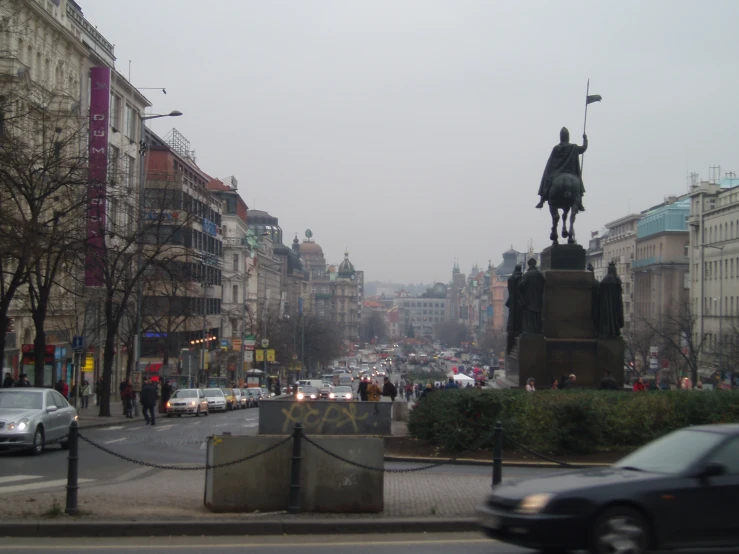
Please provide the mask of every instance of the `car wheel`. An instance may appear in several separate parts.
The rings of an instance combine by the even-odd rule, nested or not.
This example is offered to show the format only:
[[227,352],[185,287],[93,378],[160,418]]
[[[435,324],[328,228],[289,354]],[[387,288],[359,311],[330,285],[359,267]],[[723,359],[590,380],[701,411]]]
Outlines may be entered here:
[[178,418],[181,418],[182,414],[176,414]]
[[43,427],[40,424],[36,429],[33,439],[33,444],[30,452],[34,455],[39,455],[43,452],[45,445],[45,436]]
[[204,411],[204,415],[206,418],[209,414],[209,410],[206,409],[205,413]]
[[649,528],[647,520],[640,512],[627,506],[615,506],[604,511],[597,519],[594,529],[590,551],[593,554],[613,554],[625,552],[632,554],[646,554],[649,544]]
[[199,418],[200,416],[200,408],[198,407],[195,416],[196,414],[196,418]]

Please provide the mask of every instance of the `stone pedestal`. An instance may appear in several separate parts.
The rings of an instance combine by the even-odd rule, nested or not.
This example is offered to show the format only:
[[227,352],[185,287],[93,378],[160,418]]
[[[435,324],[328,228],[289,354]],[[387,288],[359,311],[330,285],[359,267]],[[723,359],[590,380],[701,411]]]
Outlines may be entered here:
[[543,272],[546,280],[544,292],[542,322],[544,335],[549,338],[568,339],[589,339],[594,338],[594,331],[592,321],[592,292],[595,281],[592,273],[588,271],[558,270],[548,270]]
[[548,388],[552,380],[575,373],[578,387],[598,388],[605,371],[610,371],[621,387],[623,383],[624,344],[622,338],[608,339],[596,339],[592,318],[593,291],[596,283],[592,273],[585,270],[585,249],[579,245],[554,245],[541,252],[541,268],[546,279],[542,314],[543,336],[520,336],[517,341],[518,383],[523,387],[529,377],[535,378],[539,388]]
[[577,244],[566,244],[562,245],[553,245],[543,250],[541,256],[540,271],[551,270],[585,270],[586,253],[584,248]]

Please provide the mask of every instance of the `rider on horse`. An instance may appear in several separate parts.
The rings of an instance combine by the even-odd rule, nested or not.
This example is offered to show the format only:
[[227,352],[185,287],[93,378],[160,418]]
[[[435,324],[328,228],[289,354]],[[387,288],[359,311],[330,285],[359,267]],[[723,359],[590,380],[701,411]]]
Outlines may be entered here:
[[544,204],[549,198],[549,193],[553,178],[560,174],[567,173],[576,176],[580,181],[580,195],[577,201],[577,211],[585,211],[582,201],[582,196],[586,193],[582,182],[579,158],[579,155],[583,153],[587,150],[588,144],[587,135],[583,133],[583,146],[569,143],[569,132],[567,128],[563,127],[560,132],[560,143],[554,147],[547,163],[541,182],[539,192],[541,199],[535,208],[542,208]]

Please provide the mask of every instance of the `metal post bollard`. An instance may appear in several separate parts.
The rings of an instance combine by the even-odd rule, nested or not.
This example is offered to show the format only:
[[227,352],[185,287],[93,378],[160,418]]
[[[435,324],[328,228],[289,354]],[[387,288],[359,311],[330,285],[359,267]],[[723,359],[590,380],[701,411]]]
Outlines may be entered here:
[[492,486],[494,486],[501,483],[502,479],[502,456],[503,434],[502,424],[499,420],[495,425],[494,438],[493,469],[493,475]]
[[291,477],[288,508],[288,513],[297,514],[301,512],[301,501],[300,497],[301,487],[302,435],[303,429],[301,423],[296,423],[294,427],[293,440],[293,447],[291,471]]
[[78,463],[79,459],[78,452],[78,438],[79,426],[77,420],[73,420],[70,425],[68,441],[69,445],[68,454],[68,471],[67,488],[65,513],[68,515],[79,515],[78,500]]

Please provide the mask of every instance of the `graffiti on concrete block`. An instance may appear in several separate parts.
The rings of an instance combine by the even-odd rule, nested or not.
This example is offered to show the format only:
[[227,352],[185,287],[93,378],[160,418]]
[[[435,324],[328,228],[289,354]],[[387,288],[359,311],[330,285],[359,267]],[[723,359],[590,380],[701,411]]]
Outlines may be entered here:
[[369,417],[369,413],[357,414],[357,404],[353,403],[344,405],[336,404],[325,404],[315,405],[308,403],[294,402],[287,408],[281,408],[284,419],[282,430],[283,433],[289,432],[296,423],[300,423],[306,433],[322,434],[327,426],[339,429],[350,427],[353,433],[359,433],[358,422],[364,421]]

